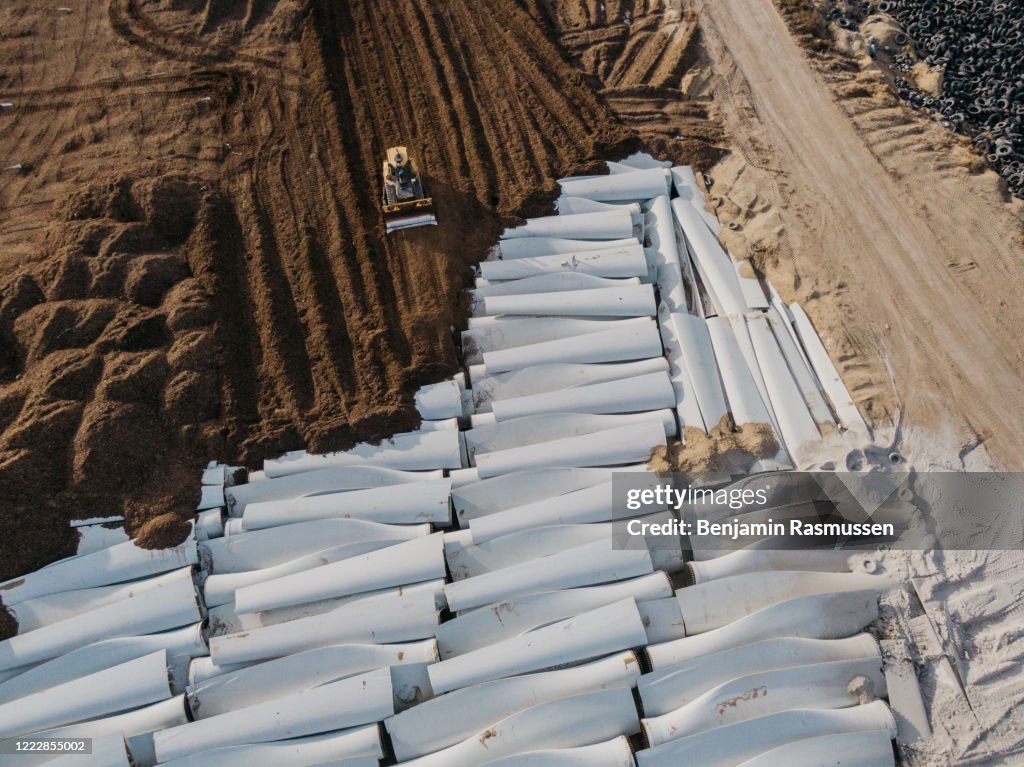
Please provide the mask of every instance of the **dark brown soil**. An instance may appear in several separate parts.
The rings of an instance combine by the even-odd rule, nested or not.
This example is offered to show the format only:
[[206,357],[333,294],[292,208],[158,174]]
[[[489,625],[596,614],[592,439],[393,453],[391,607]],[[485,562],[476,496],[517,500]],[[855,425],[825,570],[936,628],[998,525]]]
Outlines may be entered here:
[[17,634],[18,624],[12,614],[4,607],[0,604],[0,642]]
[[716,117],[713,95],[709,87],[709,60],[703,47],[700,20],[688,2],[636,2],[632,0],[544,0],[545,12],[563,47],[624,124],[637,133],[653,154],[708,170],[722,155],[726,144],[724,132]]
[[[558,46],[545,9],[534,0],[351,2],[124,0],[74,5],[69,14],[30,0],[13,0],[0,6],[0,96],[15,105],[0,114],[0,166],[21,162],[23,170],[0,173],[0,579],[27,572],[74,550],[67,519],[120,513],[143,546],[174,544],[195,507],[198,472],[209,458],[254,465],[263,457],[302,446],[325,451],[416,426],[412,391],[455,371],[459,292],[507,217],[544,212],[559,177],[637,148],[637,142]],[[439,218],[439,226],[385,235],[379,210],[379,164],[387,146],[404,143],[420,163]]]

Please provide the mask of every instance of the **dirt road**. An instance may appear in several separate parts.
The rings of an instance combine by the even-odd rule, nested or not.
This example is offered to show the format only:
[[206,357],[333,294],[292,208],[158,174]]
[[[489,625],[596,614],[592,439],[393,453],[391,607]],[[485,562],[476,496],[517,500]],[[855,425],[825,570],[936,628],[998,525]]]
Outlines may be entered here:
[[[866,329],[851,340],[868,354],[877,345],[893,377],[898,399],[907,425],[939,430],[943,423],[954,423],[957,441],[965,448],[980,441],[1008,468],[1024,468],[1024,333],[1024,311],[1018,299],[1022,291],[1019,221],[993,210],[992,199],[956,185],[939,173],[932,184],[903,183],[880,162],[879,151],[829,95],[829,91],[796,44],[770,0],[701,0],[697,4],[715,73],[729,87],[715,92],[731,136],[752,155],[765,157],[786,205],[785,212],[800,219],[800,225],[786,228],[797,274],[805,280],[816,277],[821,286],[844,285],[844,305],[853,313],[848,324]],[[757,117],[743,111],[747,97]]]

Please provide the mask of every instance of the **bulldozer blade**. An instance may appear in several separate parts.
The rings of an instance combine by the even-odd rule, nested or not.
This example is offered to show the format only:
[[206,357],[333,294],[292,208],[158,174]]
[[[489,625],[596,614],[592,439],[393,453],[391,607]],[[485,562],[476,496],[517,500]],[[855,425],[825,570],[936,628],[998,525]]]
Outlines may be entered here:
[[431,213],[423,213],[425,214],[408,215],[386,220],[386,229],[387,233],[403,229],[429,225],[437,225],[436,217]]

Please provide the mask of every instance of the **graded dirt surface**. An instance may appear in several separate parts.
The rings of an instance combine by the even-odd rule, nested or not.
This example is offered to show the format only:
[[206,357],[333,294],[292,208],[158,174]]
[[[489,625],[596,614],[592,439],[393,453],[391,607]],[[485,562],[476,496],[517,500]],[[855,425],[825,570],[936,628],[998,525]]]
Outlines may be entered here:
[[725,131],[714,113],[710,66],[703,46],[701,24],[689,3],[679,0],[545,0],[551,25],[558,33],[560,43],[579,68],[587,74],[601,96],[628,127],[635,131],[654,154],[672,157],[682,146],[694,165],[706,169],[722,156],[727,145]]
[[[452,329],[460,322],[459,293],[508,216],[543,212],[560,176],[590,168],[598,158],[626,155],[636,143],[548,35],[540,9],[515,1],[292,2],[95,0],[58,7],[22,0],[0,7],[0,103],[0,166],[0,194],[0,579],[28,571],[74,549],[66,519],[124,513],[130,532],[157,546],[194,508],[199,470],[209,458],[251,464],[288,448],[326,450],[416,427],[411,392],[456,370]],[[380,167],[386,147],[404,143],[420,164],[440,225],[385,236],[379,209]]]

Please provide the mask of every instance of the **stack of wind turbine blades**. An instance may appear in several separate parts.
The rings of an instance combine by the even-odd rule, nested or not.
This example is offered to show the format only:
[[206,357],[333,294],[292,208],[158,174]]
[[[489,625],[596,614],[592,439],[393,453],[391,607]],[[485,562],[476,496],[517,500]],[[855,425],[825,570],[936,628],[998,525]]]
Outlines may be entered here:
[[440,751],[463,741],[516,713],[548,702],[596,691],[615,689],[631,690],[635,685],[641,671],[636,656],[632,651],[620,651],[598,660],[573,667],[503,678],[476,684],[446,693],[389,719],[385,723],[397,759],[403,762]]
[[228,488],[225,493],[229,514],[233,517],[242,517],[248,504],[275,501],[284,501],[324,494],[393,486],[401,484],[443,479],[444,473],[440,469],[424,471],[405,471],[364,465],[322,469],[271,479],[266,479]]
[[[867,732],[885,732],[889,737],[881,736],[889,742],[897,730],[892,714],[883,702],[875,701],[870,703],[837,710],[833,709],[796,708],[731,724],[672,740],[638,752],[636,756],[638,767],[657,767],[690,763],[719,767],[744,763],[766,752],[804,740],[820,736]],[[816,752],[812,756],[812,763],[822,763],[821,758],[856,764],[857,754]],[[773,764],[784,763],[768,761],[763,763]]]
[[558,215],[527,219],[523,225],[510,229],[506,229],[502,235],[502,240],[541,237],[606,241],[624,239],[635,236],[633,220],[630,209],[623,207],[617,210],[563,215]]
[[194,536],[191,532],[181,544],[158,550],[145,549],[130,541],[118,544],[84,555],[61,560],[34,572],[0,584],[4,604],[9,606],[31,599],[67,591],[72,584],[76,588],[91,588],[136,580],[196,564],[197,558]]
[[616,469],[604,468],[551,467],[511,473],[490,479],[464,484],[453,488],[452,493],[453,508],[461,526],[465,528],[470,520],[545,499],[553,499],[570,492],[610,481],[614,470],[637,472],[648,470],[643,463]]
[[701,695],[730,680],[751,674],[792,667],[849,660],[866,659],[882,662],[877,640],[868,633],[859,633],[846,638],[836,639],[817,639],[797,637],[782,637],[754,642],[737,647],[705,655],[643,675],[639,682],[639,693],[647,716],[661,716],[686,705]]
[[562,194],[571,197],[581,197],[593,200],[609,202],[642,201],[668,193],[672,177],[665,168],[652,168],[626,173],[620,173],[604,176],[585,176],[559,179]]
[[[0,586],[20,634],[0,643],[0,737],[93,738],[96,767],[375,766],[385,757],[382,722],[398,763],[426,767],[653,767],[684,762],[762,767],[774,759],[802,763],[839,755],[851,764],[891,764],[892,721],[878,643],[863,629],[878,617],[878,596],[891,585],[862,553],[776,550],[773,539],[751,534],[732,552],[725,538],[687,545],[679,534],[621,535],[626,512],[614,504],[613,476],[626,471],[649,490],[665,482],[651,467],[652,452],[687,434],[700,440],[752,426],[771,429],[780,447],[754,470],[801,463],[829,429],[868,431],[805,314],[722,248],[694,172],[640,154],[608,165],[609,175],[562,179],[556,212],[503,232],[470,292],[473,315],[461,337],[466,373],[418,389],[412,397],[423,422],[413,431],[321,456],[299,451],[267,459],[260,471],[245,472],[214,461],[203,472],[195,525],[181,546],[149,552],[126,541],[120,518],[86,520],[80,555]],[[774,488],[748,515],[817,513],[815,488],[777,473],[757,475]],[[727,504],[676,507],[646,505],[639,521],[669,528],[676,519],[721,521],[737,515]],[[634,735],[649,747],[633,754]]]
[[647,263],[642,246],[637,242],[632,240],[629,244],[569,253],[554,253],[550,255],[480,262],[481,278],[490,284],[502,281],[516,280],[550,274],[573,274],[588,275],[605,278],[642,278],[647,276]]
[[138,594],[131,593],[117,600],[48,624],[0,642],[0,671],[6,671],[47,661],[90,644],[104,640],[160,632],[196,623],[202,619],[200,603],[190,571],[183,576],[163,580],[152,589],[141,590]]
[[566,255],[613,248],[633,247],[639,240],[631,234],[625,237],[611,240],[591,240],[554,237],[533,237],[502,239],[492,247],[491,252],[495,259],[488,260],[516,260],[522,258],[546,257],[556,255]]
[[669,363],[661,356],[633,362],[600,364],[585,364],[557,363],[530,367],[477,380],[472,386],[475,414],[491,412],[495,401],[550,393],[613,381],[620,381],[647,374],[669,371]]
[[[517,348],[597,333],[608,333],[618,330],[650,326],[651,320],[646,318],[608,319],[549,317],[481,317],[470,319],[469,328],[461,334],[464,358],[472,367],[484,362],[484,355],[489,352],[507,351]],[[659,352],[650,356],[658,356]]]

